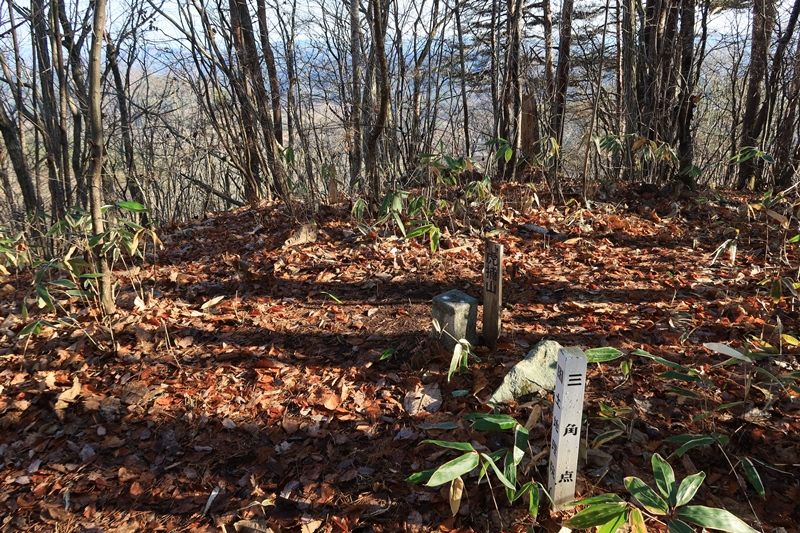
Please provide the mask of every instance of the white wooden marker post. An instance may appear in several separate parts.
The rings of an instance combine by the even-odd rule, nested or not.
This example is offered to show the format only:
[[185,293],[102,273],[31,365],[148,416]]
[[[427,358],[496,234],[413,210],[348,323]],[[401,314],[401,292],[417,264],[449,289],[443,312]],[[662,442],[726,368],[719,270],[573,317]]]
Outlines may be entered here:
[[482,336],[485,344],[494,349],[500,334],[501,324],[502,295],[503,285],[503,245],[494,242],[486,241],[483,278],[484,282],[483,301],[483,321]]
[[581,349],[574,347],[560,349],[557,364],[549,463],[548,489],[553,499],[554,507],[558,510],[563,504],[574,500],[581,432],[587,361]]

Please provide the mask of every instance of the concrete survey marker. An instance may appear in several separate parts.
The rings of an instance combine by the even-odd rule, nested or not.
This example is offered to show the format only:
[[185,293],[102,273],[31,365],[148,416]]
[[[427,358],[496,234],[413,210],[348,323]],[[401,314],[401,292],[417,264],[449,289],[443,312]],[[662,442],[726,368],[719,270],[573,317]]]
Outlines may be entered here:
[[432,313],[433,318],[440,326],[442,333],[434,332],[437,336],[441,335],[441,342],[451,351],[459,339],[466,339],[473,345],[477,344],[476,326],[478,300],[457,289],[454,289],[438,295],[433,298]]
[[483,292],[483,323],[482,336],[485,344],[491,348],[495,348],[501,331],[501,321],[503,278],[503,245],[486,240],[485,247],[483,278],[484,283]]
[[565,504],[574,500],[581,431],[587,363],[586,357],[579,348],[569,347],[560,349],[557,363],[548,475],[548,489],[553,499],[554,508],[559,509]]

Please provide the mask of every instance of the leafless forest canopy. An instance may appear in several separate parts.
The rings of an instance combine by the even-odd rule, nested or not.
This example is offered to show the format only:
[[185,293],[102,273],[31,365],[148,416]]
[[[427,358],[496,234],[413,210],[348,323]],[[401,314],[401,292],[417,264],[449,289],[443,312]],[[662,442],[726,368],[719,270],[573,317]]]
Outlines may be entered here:
[[800,0],[780,3],[775,0],[629,0],[538,2],[519,0],[363,0],[350,2],[249,0],[123,0],[119,2],[58,0],[0,1],[0,173],[5,200],[0,208],[5,226],[60,220],[75,207],[89,210],[94,195],[98,205],[128,200],[148,206],[152,222],[167,223],[271,197],[312,207],[337,197],[363,198],[375,206],[387,193],[411,187],[462,186],[471,181],[521,181],[553,196],[610,194],[622,182],[785,190],[796,181],[799,158],[800,44],[796,31]]

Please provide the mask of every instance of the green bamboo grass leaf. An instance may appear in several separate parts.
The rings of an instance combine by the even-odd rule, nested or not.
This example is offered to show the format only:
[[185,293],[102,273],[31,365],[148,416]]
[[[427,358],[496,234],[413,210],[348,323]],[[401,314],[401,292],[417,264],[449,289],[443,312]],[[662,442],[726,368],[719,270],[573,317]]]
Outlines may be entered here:
[[741,459],[741,462],[745,476],[758,495],[763,499],[765,498],[765,488],[759,474],[750,458],[746,457]]
[[654,514],[661,515],[666,515],[669,511],[669,507],[667,503],[651,489],[640,479],[633,476],[624,478],[624,483],[627,489],[630,493],[645,509]]
[[680,520],[675,519],[669,521],[667,525],[668,529],[668,533],[694,533],[694,529],[690,526],[684,522]]
[[599,526],[608,522],[619,515],[625,515],[627,505],[624,503],[604,503],[589,506],[575,515],[564,523],[565,526],[574,529],[587,529],[593,527]]
[[426,439],[419,444],[432,444],[440,447],[458,450],[463,451],[474,452],[475,450],[471,444],[467,442],[449,441],[430,439]]
[[597,533],[614,533],[626,523],[627,519],[627,513],[623,512],[617,515],[607,522],[597,527]]
[[681,371],[686,372],[688,369],[677,363],[675,363],[659,356],[656,356],[647,352],[643,350],[638,349],[631,352],[631,356],[632,355],[649,359],[659,363],[670,368]]
[[464,416],[464,418],[472,423],[474,429],[481,431],[503,431],[515,428],[518,424],[517,420],[509,415],[499,414],[475,413],[471,413]]
[[430,478],[425,484],[430,487],[436,487],[448,483],[457,478],[470,472],[479,466],[479,455],[475,452],[469,452],[443,464],[432,474]]
[[342,304],[342,301],[337,297],[329,292],[321,291],[321,294],[323,294],[329,297],[330,299],[339,304]]
[[586,350],[584,353],[589,363],[601,363],[611,361],[620,358],[625,354],[619,350],[612,347],[602,347],[600,348],[594,348]]
[[513,491],[516,491],[516,486],[508,480],[501,470],[497,466],[493,458],[488,455],[484,453],[480,453],[481,457],[487,462],[494,472],[497,477],[505,487]]
[[428,470],[421,471],[412,474],[406,478],[406,481],[413,484],[417,484],[424,483],[428,481],[435,471],[435,469],[430,469]]
[[588,506],[599,504],[616,503],[625,503],[617,494],[609,493],[607,494],[602,494],[579,500],[573,501],[564,505],[567,507]]
[[719,530],[731,533],[758,533],[757,531],[727,510],[697,505],[679,507],[675,515],[677,519],[706,528]]
[[686,477],[682,481],[675,497],[675,506],[682,506],[688,504],[695,495],[697,491],[702,484],[706,476],[702,471]]
[[670,464],[657,453],[651,457],[651,463],[657,488],[663,497],[668,499],[670,504],[674,504],[675,478],[674,472]]
[[134,212],[141,212],[148,211],[146,207],[140,203],[133,201],[121,201],[116,204],[119,208],[129,211]]

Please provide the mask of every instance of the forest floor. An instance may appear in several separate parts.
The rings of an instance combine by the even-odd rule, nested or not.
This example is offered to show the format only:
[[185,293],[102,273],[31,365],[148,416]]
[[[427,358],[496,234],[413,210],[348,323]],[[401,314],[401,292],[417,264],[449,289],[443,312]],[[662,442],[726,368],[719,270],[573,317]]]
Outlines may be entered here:
[[[510,507],[501,488],[466,478],[466,494],[457,517],[451,515],[447,491],[406,483],[406,476],[454,458],[456,452],[421,443],[425,438],[467,441],[496,450],[503,437],[472,430],[462,415],[491,410],[483,403],[512,365],[540,340],[551,339],[567,346],[619,348],[627,357],[606,364],[590,364],[585,403],[589,463],[579,466],[577,496],[623,491],[622,478],[633,474],[651,483],[650,455],[657,451],[666,458],[678,448],[665,439],[674,435],[722,433],[731,439],[723,446],[699,447],[671,460],[678,478],[702,470],[708,475],[694,502],[726,508],[759,529],[797,531],[800,515],[800,393],[780,378],[800,369],[793,340],[800,332],[799,302],[787,290],[776,304],[763,280],[796,277],[800,258],[796,244],[781,252],[786,235],[779,219],[760,210],[748,214],[745,197],[708,192],[673,202],[628,191],[611,203],[523,209],[510,191],[502,214],[492,219],[494,238],[505,245],[505,304],[502,336],[495,352],[479,346],[468,370],[447,381],[449,358],[431,338],[431,297],[454,287],[481,298],[482,237],[453,218],[436,254],[421,240],[358,232],[346,206],[319,211],[317,242],[283,246],[293,225],[283,208],[275,206],[213,214],[207,220],[159,231],[166,248],[135,271],[143,298],[123,279],[112,343],[90,311],[76,308],[78,328],[47,328],[38,336],[20,340],[20,301],[30,288],[30,276],[20,275],[2,288],[3,323],[0,344],[0,531],[218,531],[221,526],[242,531],[524,531],[534,523],[521,501]],[[521,404],[500,408],[530,429],[530,454],[519,479],[545,482],[552,397],[533,397]],[[758,362],[722,365],[726,358],[703,347],[708,342],[727,343],[742,350],[774,352]],[[709,382],[686,381],[658,361],[627,355],[637,348],[695,370]],[[409,399],[422,390],[443,400],[435,412],[416,413]],[[740,459],[751,457],[765,488],[765,499],[746,483]],[[543,507],[537,523],[548,532],[574,512],[550,513]],[[714,252],[739,229],[735,266],[724,252],[712,263]],[[543,226],[568,238],[547,240],[524,224]],[[596,436],[623,427],[615,439],[597,443]],[[619,363],[632,363],[627,377]]]

